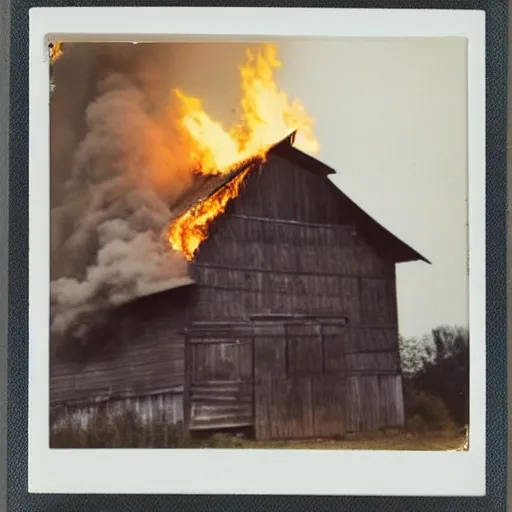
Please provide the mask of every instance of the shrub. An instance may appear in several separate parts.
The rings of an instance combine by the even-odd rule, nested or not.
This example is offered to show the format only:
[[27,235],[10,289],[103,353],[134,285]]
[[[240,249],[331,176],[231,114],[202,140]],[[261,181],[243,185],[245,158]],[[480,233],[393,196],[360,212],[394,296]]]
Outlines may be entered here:
[[149,448],[176,448],[185,447],[188,442],[184,435],[181,424],[154,423],[144,424],[133,412],[128,411],[121,415],[108,416],[105,412],[99,411],[92,416],[85,426],[81,425],[69,418],[52,427],[50,443],[51,448],[134,448],[138,447]]
[[224,449],[241,448],[245,446],[244,439],[232,435],[217,433],[206,439],[199,441],[199,446],[203,448],[217,448]]
[[406,416],[407,429],[412,432],[422,433],[428,431],[435,431],[441,433],[452,433],[456,430],[456,426],[452,416],[445,403],[438,397],[420,389],[414,387],[414,384],[408,379],[404,379],[404,401]]
[[460,428],[469,423],[469,334],[466,328],[458,327],[442,326],[432,330],[431,334],[421,340],[400,340],[401,360],[405,380],[417,390],[421,390],[430,396],[434,396],[440,399],[448,409],[453,420]]

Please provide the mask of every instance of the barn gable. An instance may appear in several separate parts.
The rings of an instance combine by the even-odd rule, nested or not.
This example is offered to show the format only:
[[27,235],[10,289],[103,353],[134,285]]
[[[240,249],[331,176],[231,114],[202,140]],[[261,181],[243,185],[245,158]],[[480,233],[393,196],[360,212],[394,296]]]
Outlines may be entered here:
[[397,328],[395,277],[396,258],[381,254],[386,251],[366,237],[360,230],[361,213],[344,198],[326,177],[332,171],[318,162],[312,170],[303,168],[302,153],[296,152],[286,140],[273,148],[264,164],[252,170],[245,179],[239,195],[229,203],[225,213],[217,218],[210,227],[208,238],[202,242],[192,263],[192,275],[200,290],[194,318],[208,321],[218,319],[229,321],[249,318],[255,314],[297,314],[322,317],[335,315],[348,317],[352,325],[388,325],[394,333]]
[[[196,204],[204,200],[249,168],[250,172],[245,180],[244,187],[254,186],[258,187],[258,197],[254,197],[252,211],[261,210],[259,203],[264,202],[268,205],[267,212],[270,217],[282,220],[292,220],[317,224],[351,225],[355,227],[360,235],[383,257],[397,263],[420,260],[429,263],[427,259],[402,241],[375,220],[353,201],[329,179],[329,175],[336,174],[335,170],[294,147],[293,143],[295,134],[292,134],[269,149],[266,162],[262,165],[259,160],[250,160],[228,174],[212,175],[206,176],[198,175],[193,186],[179,202],[179,206],[173,210],[172,220],[179,217]],[[251,211],[250,200],[244,196],[244,211]],[[293,195],[296,201],[282,201],[283,195]],[[270,178],[266,175],[271,173],[276,174]],[[234,211],[236,207],[231,206],[229,210]],[[289,165],[281,165],[284,160]]]
[[293,147],[293,135],[275,146],[270,152],[292,163],[304,170],[310,171],[309,177],[307,173],[303,173],[302,179],[308,182],[307,188],[312,196],[317,192],[322,192],[325,185],[318,186],[320,182],[328,181],[330,194],[333,200],[340,203],[341,217],[337,222],[344,223],[343,219],[350,218],[357,230],[381,255],[398,263],[419,260],[430,263],[427,259],[402,241],[375,220],[353,201],[329,179],[329,175],[335,174],[336,171],[323,163]]

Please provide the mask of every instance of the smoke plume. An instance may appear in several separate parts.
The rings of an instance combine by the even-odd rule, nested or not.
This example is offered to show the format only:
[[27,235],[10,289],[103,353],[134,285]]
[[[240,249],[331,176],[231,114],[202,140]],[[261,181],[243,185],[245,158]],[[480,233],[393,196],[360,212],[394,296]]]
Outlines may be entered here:
[[56,63],[52,78],[54,87],[51,99],[52,248],[51,289],[51,326],[52,338],[76,338],[84,344],[91,332],[90,326],[111,308],[148,293],[162,280],[176,286],[187,276],[187,261],[178,253],[171,251],[163,234],[170,215],[170,208],[191,183],[190,164],[172,122],[174,118],[169,100],[172,84],[172,56],[169,52],[153,48],[150,53],[142,44],[136,48],[131,45],[69,44],[64,48],[64,54]]

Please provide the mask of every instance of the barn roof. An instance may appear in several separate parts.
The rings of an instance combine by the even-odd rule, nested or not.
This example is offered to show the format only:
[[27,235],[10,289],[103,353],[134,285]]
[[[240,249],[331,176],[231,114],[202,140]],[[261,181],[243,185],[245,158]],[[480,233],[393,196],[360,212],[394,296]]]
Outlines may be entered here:
[[205,200],[222,187],[228,183],[238,175],[249,167],[257,165],[259,163],[254,159],[246,162],[231,172],[226,174],[208,175],[197,174],[192,185],[176,203],[176,206],[172,208],[170,221],[176,219],[198,204]]
[[[334,169],[298,149],[293,145],[296,131],[270,148],[267,154],[272,154],[291,162],[308,171],[325,178],[349,210],[356,222],[356,227],[362,236],[372,241],[393,259],[396,263],[420,260],[430,264],[427,259],[381,225],[352,200],[330,180],[329,176],[336,173]],[[194,184],[180,200],[177,207],[173,209],[171,221],[179,217],[195,205],[206,199],[249,167],[256,167],[262,164],[259,159],[252,159],[244,162],[241,166],[229,173],[225,174],[205,176],[198,174]]]
[[177,277],[161,280],[156,280],[152,282],[146,283],[139,289],[135,299],[131,298],[131,297],[117,303],[118,306],[130,303],[141,298],[148,296],[152,296],[160,293],[183,288],[195,284],[195,281],[189,276],[183,276],[181,277]]

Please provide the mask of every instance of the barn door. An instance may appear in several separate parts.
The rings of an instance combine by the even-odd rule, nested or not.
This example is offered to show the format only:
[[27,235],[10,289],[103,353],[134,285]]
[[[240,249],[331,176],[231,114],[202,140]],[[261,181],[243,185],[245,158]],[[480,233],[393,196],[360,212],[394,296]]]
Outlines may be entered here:
[[252,383],[252,351],[250,331],[225,328],[201,326],[187,332],[185,343],[185,374],[184,407],[185,425],[188,430],[218,429],[251,426],[253,422]]
[[[324,326],[317,322],[258,322],[253,324],[254,354],[254,415],[255,435],[257,439],[336,437],[345,434],[345,376],[342,368],[332,367],[326,359],[326,348],[332,351],[336,344],[336,333],[328,331],[324,336]],[[340,364],[338,354],[330,354]]]

